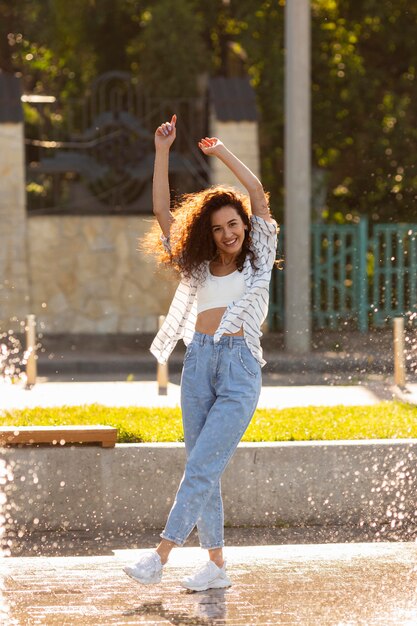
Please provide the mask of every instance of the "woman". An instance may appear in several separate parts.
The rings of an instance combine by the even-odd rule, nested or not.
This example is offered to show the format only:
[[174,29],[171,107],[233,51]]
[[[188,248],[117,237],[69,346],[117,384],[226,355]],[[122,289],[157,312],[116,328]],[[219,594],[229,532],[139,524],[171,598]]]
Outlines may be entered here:
[[254,174],[216,138],[203,138],[198,145],[204,154],[218,158],[230,169],[247,191],[247,195],[230,188],[215,187],[182,197],[175,211],[171,213],[168,174],[169,150],[176,137],[176,115],[157,128],[155,135],[156,153],[153,186],[153,209],[162,232],[159,236],[159,258],[180,271],[182,278],[164,324],[152,344],[151,351],[161,363],[166,361],[180,337],[187,345],[181,381],[181,405],[187,461],[183,477],[159,544],[155,551],[144,554],[137,564],[123,570],[141,584],[159,583],[170,552],[174,546],[182,546],[196,525],[201,547],[208,550],[209,561],[203,568],[182,581],[182,586],[194,591],[231,586],[223,556],[223,509],[220,485],[221,476],[251,420],[257,404],[261,387],[261,368],[264,364],[260,342],[260,327],[267,314],[271,271],[275,261],[277,238],[277,225],[270,215],[267,198],[260,182]]

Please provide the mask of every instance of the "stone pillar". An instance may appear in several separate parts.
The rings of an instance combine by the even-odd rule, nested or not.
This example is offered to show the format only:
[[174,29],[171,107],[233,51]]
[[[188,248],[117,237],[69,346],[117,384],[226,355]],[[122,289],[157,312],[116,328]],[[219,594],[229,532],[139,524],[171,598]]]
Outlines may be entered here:
[[[217,77],[209,80],[209,135],[219,137],[232,152],[256,175],[260,178],[260,160],[258,130],[258,117],[255,94],[250,84],[248,77],[232,78]],[[244,190],[237,179],[223,163],[217,159],[209,159],[211,171],[210,181],[212,185],[230,185]]]
[[311,338],[310,255],[311,205],[311,155],[310,72],[310,0],[292,0],[285,5],[285,204],[285,344],[288,351],[299,354],[307,353],[310,349]]
[[[232,152],[249,167],[254,174],[260,177],[260,161],[258,131],[258,126],[257,122],[251,121],[221,121],[210,115],[210,135],[219,137]],[[219,159],[210,159],[211,171],[210,181],[212,185],[229,185],[245,191],[243,187],[229,169]]]
[[0,72],[0,330],[19,330],[19,323],[29,311],[29,290],[27,260],[27,220],[25,204],[25,166],[23,113],[20,98],[21,94],[19,78]]

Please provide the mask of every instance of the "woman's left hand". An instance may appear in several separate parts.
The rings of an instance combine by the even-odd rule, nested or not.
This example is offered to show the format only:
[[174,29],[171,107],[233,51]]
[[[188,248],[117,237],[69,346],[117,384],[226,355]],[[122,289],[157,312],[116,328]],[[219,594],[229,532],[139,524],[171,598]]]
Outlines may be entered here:
[[221,140],[215,137],[210,138],[206,137],[201,139],[198,145],[201,150],[205,154],[209,156],[216,155],[224,145]]

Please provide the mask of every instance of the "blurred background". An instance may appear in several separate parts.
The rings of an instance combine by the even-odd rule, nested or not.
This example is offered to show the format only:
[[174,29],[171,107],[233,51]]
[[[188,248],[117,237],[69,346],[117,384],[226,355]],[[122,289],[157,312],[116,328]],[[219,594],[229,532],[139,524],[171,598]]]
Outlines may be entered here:
[[[138,250],[138,239],[150,228],[154,129],[175,112],[178,116],[178,135],[170,160],[172,195],[229,180],[225,171],[199,153],[196,143],[203,134],[220,136],[261,178],[270,195],[272,211],[282,226],[279,254],[285,254],[284,183],[284,138],[285,2],[281,0],[155,0],[16,0],[0,3],[0,251],[0,330],[20,333],[26,314],[34,313],[45,344],[81,346],[107,339],[110,345],[145,345],[157,328],[158,315],[166,312],[176,284],[169,273],[159,271]],[[315,333],[361,332],[389,329],[393,316],[404,316],[409,327],[415,326],[417,305],[417,174],[415,166],[417,139],[416,75],[417,59],[416,34],[417,6],[403,0],[355,2],[351,0],[319,0],[311,2],[311,290],[310,315]],[[267,330],[280,335],[285,327],[284,271],[274,273]]]

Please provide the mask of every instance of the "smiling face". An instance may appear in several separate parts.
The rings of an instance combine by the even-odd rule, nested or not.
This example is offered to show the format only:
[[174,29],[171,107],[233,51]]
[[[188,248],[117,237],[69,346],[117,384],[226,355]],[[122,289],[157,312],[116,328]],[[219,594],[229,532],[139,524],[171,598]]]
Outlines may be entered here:
[[219,253],[224,253],[232,255],[237,255],[241,250],[244,240],[247,228],[237,210],[232,205],[227,205],[217,210],[211,215],[211,225],[213,238]]

